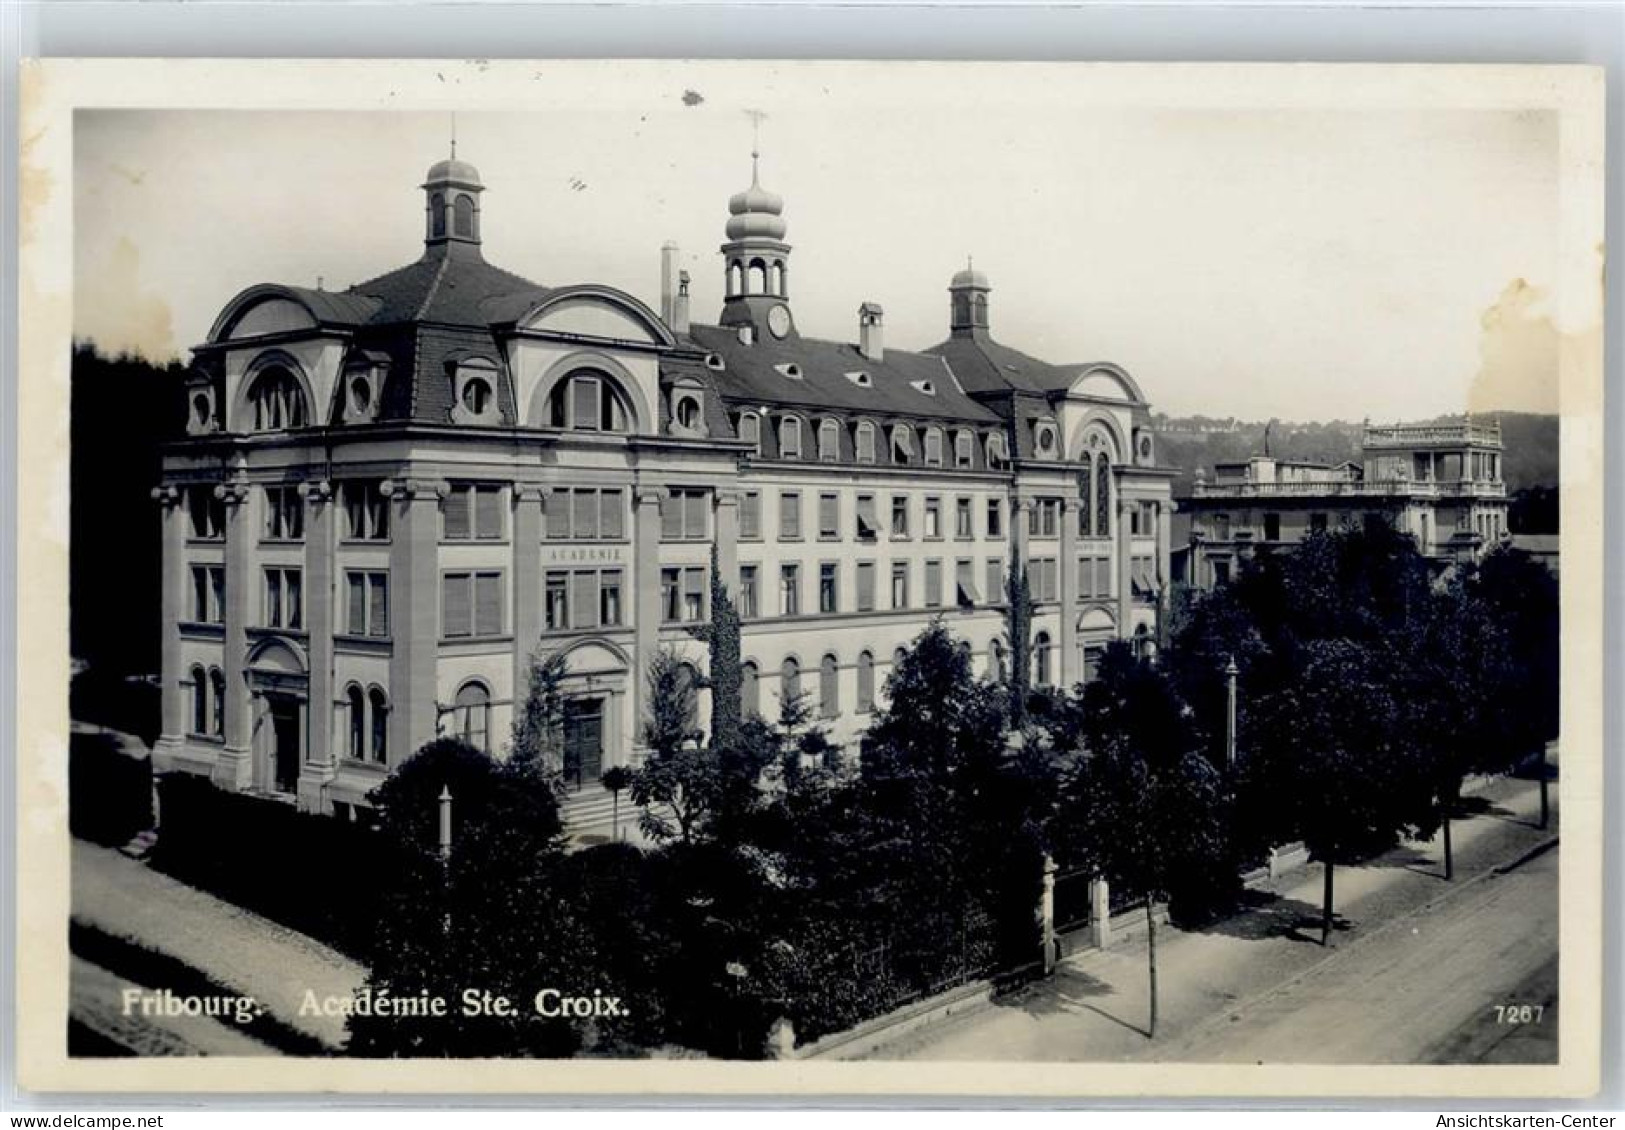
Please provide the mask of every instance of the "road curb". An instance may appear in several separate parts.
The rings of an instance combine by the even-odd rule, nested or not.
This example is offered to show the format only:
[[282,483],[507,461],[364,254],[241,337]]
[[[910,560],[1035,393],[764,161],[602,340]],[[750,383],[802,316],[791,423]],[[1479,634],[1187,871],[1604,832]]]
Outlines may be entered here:
[[1505,874],[1517,868],[1550,850],[1558,846],[1560,836],[1553,835],[1533,846],[1511,861],[1496,865],[1490,869],[1490,873],[1497,875]]

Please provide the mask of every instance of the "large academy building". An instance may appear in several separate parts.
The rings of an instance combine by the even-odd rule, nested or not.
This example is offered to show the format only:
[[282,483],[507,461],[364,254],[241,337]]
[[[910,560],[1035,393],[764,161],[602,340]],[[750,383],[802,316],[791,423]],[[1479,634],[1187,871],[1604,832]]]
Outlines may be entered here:
[[481,180],[472,165],[454,158],[432,166],[425,182],[425,247],[416,262],[338,293],[265,283],[229,301],[194,356],[185,437],[166,446],[163,463],[162,722],[156,768],[207,775],[222,788],[285,796],[308,809],[352,814],[391,768],[440,732],[501,754],[532,653],[561,652],[567,664],[566,815],[579,833],[607,824],[611,795],[597,784],[606,767],[637,763],[647,665],[665,647],[703,674],[707,652],[692,630],[707,620],[712,552],[742,614],[746,709],[775,717],[781,694],[803,691],[836,740],[856,745],[901,647],[939,616],[970,650],[978,672],[1005,668],[1004,576],[1013,554],[1027,565],[1034,599],[1034,680],[1064,686],[1083,679],[1109,639],[1154,639],[1168,598],[1171,471],[1157,466],[1148,402],[1116,365],[1043,363],[993,339],[989,279],[969,266],[950,281],[946,339],[921,353],[886,347],[881,306],[863,301],[849,342],[803,337],[795,323],[782,199],[757,184],[731,198],[722,255],[727,294],[714,324],[691,321],[687,276],[664,249],[659,309],[602,284],[538,285],[488,264],[482,249]]

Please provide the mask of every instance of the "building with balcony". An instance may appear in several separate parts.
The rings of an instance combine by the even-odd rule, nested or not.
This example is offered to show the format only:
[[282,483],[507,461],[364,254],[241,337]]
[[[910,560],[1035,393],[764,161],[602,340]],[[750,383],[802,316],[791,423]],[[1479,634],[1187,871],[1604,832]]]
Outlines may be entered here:
[[165,446],[162,476],[162,730],[156,767],[207,775],[220,787],[284,797],[308,810],[354,814],[392,767],[439,733],[502,753],[532,654],[559,653],[566,663],[566,819],[579,834],[607,828],[610,797],[597,783],[605,768],[638,762],[648,665],[662,648],[676,652],[698,682],[708,658],[693,629],[707,621],[712,554],[742,616],[745,709],[774,717],[782,695],[803,692],[836,741],[855,749],[900,648],[939,616],[963,642],[980,672],[1005,670],[1005,573],[1013,558],[1026,564],[1034,597],[1034,679],[1065,686],[1084,678],[1107,640],[1154,636],[1167,598],[1171,471],[1157,466],[1148,404],[1129,374],[1109,363],[1048,364],[993,338],[988,277],[967,265],[948,284],[948,336],[923,352],[887,346],[881,305],[862,301],[851,341],[804,337],[793,313],[783,200],[753,182],[729,201],[722,255],[726,294],[715,322],[695,322],[674,246],[662,249],[659,306],[602,284],[537,285],[486,261],[479,173],[455,157],[432,166],[423,185],[424,247],[417,261],[338,293],[277,284],[253,285],[226,303],[188,372],[186,436]]
[[1361,523],[1379,515],[1415,539],[1423,554],[1441,561],[1475,557],[1507,535],[1508,497],[1501,470],[1503,446],[1499,422],[1483,423],[1470,420],[1455,423],[1364,427],[1361,462],[1335,466],[1257,456],[1242,462],[1216,464],[1211,480],[1199,472],[1189,497],[1178,501],[1179,509],[1190,517],[1190,543],[1182,557],[1180,581],[1206,588],[1227,580],[1255,547],[1292,545],[1314,530]]

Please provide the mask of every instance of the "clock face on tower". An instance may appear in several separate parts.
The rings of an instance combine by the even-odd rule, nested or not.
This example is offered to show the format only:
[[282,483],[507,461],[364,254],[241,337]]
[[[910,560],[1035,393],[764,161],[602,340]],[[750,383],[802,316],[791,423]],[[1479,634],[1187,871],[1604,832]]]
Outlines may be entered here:
[[788,308],[782,305],[775,305],[769,309],[767,317],[768,327],[775,336],[781,338],[787,335],[791,327],[791,317]]

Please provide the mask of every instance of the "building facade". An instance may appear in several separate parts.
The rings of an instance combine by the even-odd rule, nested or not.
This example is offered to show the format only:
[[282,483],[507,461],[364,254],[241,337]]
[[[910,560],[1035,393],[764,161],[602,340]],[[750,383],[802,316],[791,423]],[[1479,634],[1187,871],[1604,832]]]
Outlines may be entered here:
[[662,252],[659,308],[597,283],[541,287],[484,260],[478,172],[455,158],[435,164],[424,183],[425,249],[414,263],[341,292],[268,284],[248,288],[225,305],[189,370],[187,435],[166,446],[158,498],[163,522],[162,730],[155,766],[208,775],[221,787],[288,797],[310,811],[353,813],[391,768],[437,734],[457,734],[500,755],[534,654],[560,653],[566,664],[566,817],[579,832],[607,824],[611,798],[597,783],[606,767],[637,763],[648,666],[661,649],[674,650],[698,680],[708,657],[693,630],[707,620],[712,559],[741,612],[745,707],[773,718],[782,695],[801,692],[838,742],[856,746],[899,650],[938,616],[969,649],[978,672],[1005,667],[1005,570],[1024,561],[1034,595],[1034,680],[1064,686],[1083,679],[1107,640],[1155,637],[1168,599],[1171,470],[1158,467],[1148,404],[1130,376],[1111,363],[1048,365],[993,339],[988,278],[968,266],[950,281],[947,338],[920,353],[886,347],[882,307],[862,302],[852,342],[803,337],[793,313],[783,200],[753,183],[730,200],[722,252],[726,297],[714,324],[691,320],[687,279],[670,244]]
[[1181,580],[1207,589],[1230,578],[1254,547],[1292,545],[1314,530],[1356,524],[1378,514],[1415,539],[1423,554],[1442,561],[1477,557],[1508,534],[1509,499],[1501,470],[1503,446],[1499,421],[1487,424],[1469,420],[1457,423],[1365,427],[1361,462],[1336,466],[1255,456],[1245,462],[1217,464],[1211,481],[1199,472],[1190,496],[1178,505],[1191,516],[1190,543]]

